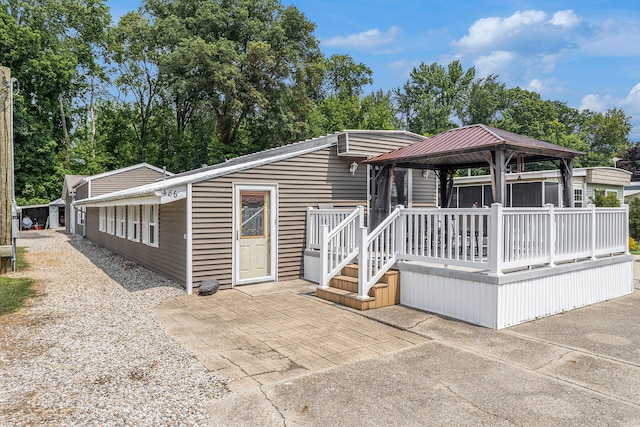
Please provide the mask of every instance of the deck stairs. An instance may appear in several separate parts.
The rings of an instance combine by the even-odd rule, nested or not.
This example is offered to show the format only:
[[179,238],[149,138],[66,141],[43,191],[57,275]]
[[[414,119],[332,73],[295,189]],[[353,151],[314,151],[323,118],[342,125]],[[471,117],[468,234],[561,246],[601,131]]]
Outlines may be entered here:
[[396,270],[390,270],[383,275],[378,282],[370,290],[366,299],[358,299],[358,264],[349,264],[343,268],[340,274],[331,279],[329,287],[324,289],[319,288],[315,291],[317,297],[359,310],[365,310],[378,308],[400,304],[400,273]]

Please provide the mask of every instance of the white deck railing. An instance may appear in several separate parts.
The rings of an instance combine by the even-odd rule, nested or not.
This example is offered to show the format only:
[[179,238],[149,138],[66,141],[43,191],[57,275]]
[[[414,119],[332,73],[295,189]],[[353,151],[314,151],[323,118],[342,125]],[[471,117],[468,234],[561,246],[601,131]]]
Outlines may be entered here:
[[[491,275],[501,275],[511,270],[583,259],[591,259],[628,252],[628,211],[626,206],[621,208],[554,208],[551,204],[541,208],[504,208],[498,203],[489,208],[453,209],[430,208],[426,209],[398,208],[371,233],[367,232],[362,211],[357,215],[353,214],[331,233],[328,226],[320,227],[327,239],[320,237],[321,247],[322,278],[335,273],[358,254],[360,266],[358,296],[364,299],[372,285],[397,261],[420,261],[449,266],[469,267]],[[327,286],[331,277],[321,280],[321,286]],[[307,235],[314,235],[312,229]],[[311,223],[318,224],[320,220]]]
[[329,224],[324,224],[320,226],[321,280],[320,286],[324,288],[329,287],[329,281],[357,256],[359,252],[358,234],[360,226],[364,221],[364,208],[360,206],[353,211],[330,231]]
[[327,225],[330,232],[348,216],[353,212],[353,209],[319,209],[311,207],[307,207],[307,225],[306,248],[309,249],[320,249],[320,234],[321,226]]

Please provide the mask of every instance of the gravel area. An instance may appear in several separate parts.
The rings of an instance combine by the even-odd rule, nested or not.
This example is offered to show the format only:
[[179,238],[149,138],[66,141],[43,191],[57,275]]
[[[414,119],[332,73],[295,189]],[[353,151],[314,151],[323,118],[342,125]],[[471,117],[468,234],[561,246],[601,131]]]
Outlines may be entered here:
[[8,274],[15,277],[30,277],[37,280],[44,296],[32,300],[27,308],[17,313],[0,317],[0,425],[98,425],[102,426],[207,425],[210,420],[204,408],[207,400],[221,397],[227,393],[226,381],[207,371],[190,353],[165,333],[162,325],[153,318],[153,308],[163,301],[184,294],[183,287],[80,237],[72,236],[58,230],[22,232],[18,245],[28,247],[29,271]]

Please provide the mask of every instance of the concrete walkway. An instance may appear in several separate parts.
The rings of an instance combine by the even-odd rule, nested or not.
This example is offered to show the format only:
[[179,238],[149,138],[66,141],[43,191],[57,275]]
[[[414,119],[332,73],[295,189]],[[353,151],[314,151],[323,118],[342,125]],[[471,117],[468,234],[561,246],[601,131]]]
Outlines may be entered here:
[[640,297],[639,293],[502,330],[495,331],[399,306],[359,312],[326,303],[306,294],[314,288],[304,281],[235,288],[207,297],[185,296],[163,304],[156,313],[176,339],[184,343],[206,367],[231,376],[234,394],[208,404],[214,425],[298,425],[321,426],[365,425],[640,425]]
[[301,279],[297,281],[245,286],[219,292],[211,296],[185,296],[165,302],[156,311],[156,317],[163,322],[168,332],[192,351],[206,368],[232,380],[231,389],[238,390],[253,385],[267,384],[308,373],[370,358],[428,341],[424,337],[377,322],[308,295],[316,287]]

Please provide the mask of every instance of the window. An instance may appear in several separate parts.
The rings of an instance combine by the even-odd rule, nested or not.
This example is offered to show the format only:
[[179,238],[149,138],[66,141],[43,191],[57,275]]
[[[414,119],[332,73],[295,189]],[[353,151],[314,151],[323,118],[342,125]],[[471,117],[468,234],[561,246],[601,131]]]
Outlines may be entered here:
[[[483,202],[482,198],[483,194],[483,190],[482,186],[467,186],[463,187],[458,187],[458,203],[457,207],[462,208],[469,208],[473,207],[475,202],[475,206],[483,206]],[[454,203],[452,206],[456,206]]]
[[140,242],[140,208],[139,204],[134,206],[128,206],[128,239],[133,241]]
[[144,205],[142,211],[142,242],[150,246],[158,247],[158,205]]
[[542,206],[542,183],[538,182],[532,182],[528,183],[518,183],[512,184],[512,190],[511,207],[538,207]]
[[545,182],[544,185],[545,195],[545,199],[544,204],[552,204],[557,207],[559,206],[559,197],[558,190],[559,192],[559,187],[558,183],[554,182]]
[[106,207],[107,215],[106,214],[107,220],[107,233],[113,235],[115,232],[115,227],[114,208],[110,206]]
[[583,207],[583,190],[581,189],[574,189],[574,207]]
[[86,208],[82,207],[79,207],[77,211],[77,224],[80,225],[84,225],[85,223],[85,216]]
[[106,208],[107,207],[100,207],[99,210],[99,231],[102,232],[106,232],[107,227]]
[[116,206],[116,235],[122,238],[126,237],[126,211],[124,206]]

